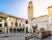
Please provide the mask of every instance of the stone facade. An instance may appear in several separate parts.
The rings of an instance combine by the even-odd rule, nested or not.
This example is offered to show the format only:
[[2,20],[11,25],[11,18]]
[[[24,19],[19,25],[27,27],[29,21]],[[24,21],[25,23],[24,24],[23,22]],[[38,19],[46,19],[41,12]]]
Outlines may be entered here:
[[32,26],[37,26],[37,29],[40,30],[40,28],[44,28],[45,30],[49,30],[47,29],[48,27],[48,16],[46,15],[42,16],[41,16],[37,18],[33,18],[32,21]]
[[[37,30],[41,30],[39,29],[44,28],[46,30],[44,31],[50,30],[51,32],[52,28],[52,6],[49,6],[48,9],[48,15],[41,16],[36,18],[33,18],[33,10],[34,12],[33,7],[33,3],[30,1],[28,5],[28,21],[27,19],[19,18],[11,15],[3,14],[1,12],[0,17],[0,25],[1,23],[0,27],[2,24],[2,28],[1,26],[0,28],[3,32],[7,32],[7,29],[9,33],[9,29],[12,28],[12,29],[17,28],[15,29],[20,28],[25,28],[25,32],[26,31],[26,27],[28,27],[28,31],[32,31],[33,29],[32,28],[33,26],[37,26]],[[26,25],[26,19],[28,22]]]
[[48,24],[49,28],[49,29],[51,32],[52,34],[52,6],[49,6],[48,9],[48,13],[49,19],[48,17],[49,20],[48,22],[49,26]]
[[31,0],[28,5],[28,18],[30,21],[33,17],[33,4]]
[[45,28],[43,29],[51,31],[52,29],[52,6],[49,6],[48,9],[48,15],[41,16],[36,18],[32,18],[32,26],[36,26],[37,24],[37,30],[40,30],[40,28]]
[[31,23],[32,25],[32,20],[31,20],[33,17],[33,10],[34,12],[33,8],[33,4],[31,0],[28,5],[28,21],[29,19],[28,24],[28,30],[29,32],[32,31],[32,26]]
[[5,24],[4,26],[5,20],[4,19],[6,18],[1,18],[0,16],[0,30],[1,32],[5,32],[5,26],[4,28]]
[[[10,28],[14,29],[14,27],[17,31],[17,28],[24,28],[25,30],[26,24],[26,20],[28,19],[19,18],[11,15],[7,15],[5,14],[5,16],[8,16],[4,18],[3,19],[1,15],[0,22],[0,27],[2,24],[2,28],[1,26],[0,29],[2,29],[2,31],[6,33],[9,32],[10,32]],[[4,15],[4,14],[1,14],[3,15]],[[3,17],[4,17],[4,16],[3,16]]]

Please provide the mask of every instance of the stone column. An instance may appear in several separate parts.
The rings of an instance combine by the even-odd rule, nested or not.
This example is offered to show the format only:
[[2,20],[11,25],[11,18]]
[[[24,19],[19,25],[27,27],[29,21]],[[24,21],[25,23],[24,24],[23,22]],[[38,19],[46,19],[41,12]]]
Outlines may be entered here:
[[33,31],[32,24],[32,20],[30,18],[28,25],[28,30],[31,34]]
[[49,22],[49,29],[51,32],[52,35],[52,6],[50,6],[49,5],[48,10]]
[[5,32],[6,32],[4,24],[4,20],[2,20],[2,31]]
[[19,26],[19,21],[18,23],[18,28]]
[[4,28],[4,20],[2,20],[2,28]]
[[13,25],[15,28],[15,21],[13,21]]

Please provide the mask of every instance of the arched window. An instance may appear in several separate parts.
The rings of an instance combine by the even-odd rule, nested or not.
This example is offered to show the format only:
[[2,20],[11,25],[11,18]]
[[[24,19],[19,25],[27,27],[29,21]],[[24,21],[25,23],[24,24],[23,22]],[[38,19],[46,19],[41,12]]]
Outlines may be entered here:
[[7,26],[7,22],[5,22],[4,26],[6,27]]
[[4,26],[7,27],[7,21],[5,20]]
[[25,24],[28,24],[28,20],[24,21],[27,23]]
[[19,23],[19,27],[21,27],[21,23]]
[[23,26],[24,28],[24,24],[22,24]]
[[29,7],[30,9],[30,6]]
[[2,27],[2,24],[0,24],[0,27]]
[[13,22],[11,22],[12,27],[13,26]]
[[16,28],[18,25],[18,23],[16,21],[15,24]]

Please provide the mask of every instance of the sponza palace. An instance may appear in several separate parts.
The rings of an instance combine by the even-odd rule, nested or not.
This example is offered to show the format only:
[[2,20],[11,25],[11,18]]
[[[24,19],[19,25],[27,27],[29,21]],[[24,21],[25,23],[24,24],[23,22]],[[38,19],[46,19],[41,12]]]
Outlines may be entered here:
[[28,19],[21,18],[14,16],[2,13],[0,13],[0,32],[8,33],[12,32],[16,33],[14,32],[21,32],[19,31],[24,32],[36,32],[38,30],[42,30],[42,27],[46,32],[48,30],[52,32],[52,6],[50,6],[47,8],[48,12],[48,15],[44,15],[36,18],[34,17],[33,16],[33,10],[34,12],[33,7],[33,2],[31,1],[29,2],[27,8],[28,6],[28,12],[27,10],[28,14]]

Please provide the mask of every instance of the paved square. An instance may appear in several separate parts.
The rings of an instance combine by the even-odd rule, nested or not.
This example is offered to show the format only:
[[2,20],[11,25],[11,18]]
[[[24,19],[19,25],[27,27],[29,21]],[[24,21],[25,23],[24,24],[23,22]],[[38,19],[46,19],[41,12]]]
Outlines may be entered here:
[[[30,35],[26,33],[10,33],[8,34],[0,34],[0,40],[25,40],[25,36]],[[52,40],[52,36],[50,36],[44,39],[34,38],[28,40]],[[10,36],[8,37],[3,37],[5,36]]]

